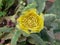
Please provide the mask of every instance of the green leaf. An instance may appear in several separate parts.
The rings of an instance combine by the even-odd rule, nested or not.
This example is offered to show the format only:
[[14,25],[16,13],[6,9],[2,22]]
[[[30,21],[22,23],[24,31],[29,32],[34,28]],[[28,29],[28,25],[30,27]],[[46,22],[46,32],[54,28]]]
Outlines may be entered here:
[[60,45],[60,41],[56,41],[56,45]]
[[2,0],[0,0],[0,8],[2,8],[2,4],[3,6],[2,1]]
[[58,29],[60,29],[60,19],[56,19],[54,22],[58,24]]
[[45,26],[50,27],[48,26],[52,26],[51,25],[54,21],[56,19],[56,15],[54,14],[45,14],[44,16],[45,22]]
[[47,45],[45,43],[41,38],[41,37],[36,34],[31,34],[30,36],[35,40],[38,45]]
[[6,2],[6,6],[5,7],[6,9],[5,10],[9,9],[13,4],[14,4],[15,0],[5,0]]
[[16,30],[20,30],[20,33],[24,35],[23,36],[27,37],[31,35],[18,28],[17,24],[18,25],[17,23],[16,27]]
[[56,33],[60,32],[60,29],[56,29],[55,31],[54,29],[54,33]]
[[59,25],[58,27],[58,23],[54,22],[51,24],[51,25],[53,29],[54,30],[58,29]]
[[[55,45],[55,37],[53,28],[50,28],[50,30],[47,30],[45,27],[45,31],[49,38],[48,37],[49,40],[48,41],[52,44],[50,45]],[[42,34],[41,33],[41,35],[42,35]],[[46,38],[46,37],[45,36],[45,38]]]
[[24,42],[23,40],[23,42],[18,43],[18,45],[27,45],[25,40]]
[[7,15],[6,14],[6,12],[4,11],[2,12],[0,12],[0,17],[3,16]]
[[16,30],[13,37],[12,36],[11,45],[16,45],[19,37],[20,37],[21,34],[19,30]]
[[35,0],[37,4],[37,9],[39,13],[42,13],[45,7],[45,4],[46,0]]
[[29,4],[24,8],[22,12],[32,8],[36,8],[36,3],[35,2],[30,4]]
[[50,7],[52,8],[48,10],[47,13],[56,14],[58,19],[59,17],[60,19],[60,0],[55,0],[55,1],[52,7]]
[[[52,25],[54,29],[54,33],[60,32],[60,19],[56,19],[54,22],[53,24],[52,22]],[[54,23],[55,23],[55,24],[54,25]]]
[[1,37],[3,34],[4,33],[0,32],[0,39]]
[[34,0],[27,0],[27,3],[30,4],[36,1]]
[[36,42],[33,38],[29,38],[31,39],[28,39],[28,42],[32,44],[36,44]]
[[46,31],[46,29],[43,29],[39,34],[38,32],[39,37],[40,35],[41,37],[44,41],[49,41],[49,36]]
[[49,36],[49,40],[51,43],[53,45],[55,40],[55,36],[52,28],[48,31],[46,31]]
[[13,30],[15,28],[8,28],[5,26],[6,27],[1,27],[0,30],[0,32],[9,32]]
[[[37,6],[38,13],[42,13],[45,7],[45,4],[46,0],[27,0],[28,4],[34,3],[35,1],[36,4],[36,8]],[[32,5],[32,7],[33,7],[33,6]]]

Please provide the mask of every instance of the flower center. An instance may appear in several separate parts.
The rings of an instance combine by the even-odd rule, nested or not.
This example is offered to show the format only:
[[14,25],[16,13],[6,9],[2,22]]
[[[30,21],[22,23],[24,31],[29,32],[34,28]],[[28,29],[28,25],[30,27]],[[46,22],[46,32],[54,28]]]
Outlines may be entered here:
[[27,17],[23,18],[23,25],[29,28],[33,28],[38,26],[38,20],[37,16],[32,15],[28,15],[30,16],[25,16]]

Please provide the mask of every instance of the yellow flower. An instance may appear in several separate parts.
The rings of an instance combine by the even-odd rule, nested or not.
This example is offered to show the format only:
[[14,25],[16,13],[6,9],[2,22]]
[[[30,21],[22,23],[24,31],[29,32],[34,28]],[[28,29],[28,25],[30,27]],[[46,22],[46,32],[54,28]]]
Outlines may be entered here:
[[32,33],[37,33],[41,31],[44,27],[44,19],[43,14],[38,15],[36,11],[36,9],[30,9],[22,13],[22,15],[19,15],[21,16],[17,19],[18,25],[18,27],[23,31],[29,34]]

